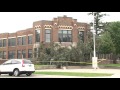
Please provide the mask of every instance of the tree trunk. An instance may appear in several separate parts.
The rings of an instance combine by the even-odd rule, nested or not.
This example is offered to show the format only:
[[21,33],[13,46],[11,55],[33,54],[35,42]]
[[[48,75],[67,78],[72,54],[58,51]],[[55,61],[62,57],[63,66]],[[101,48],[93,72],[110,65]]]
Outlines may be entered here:
[[113,64],[117,64],[117,55],[115,54],[113,54]]

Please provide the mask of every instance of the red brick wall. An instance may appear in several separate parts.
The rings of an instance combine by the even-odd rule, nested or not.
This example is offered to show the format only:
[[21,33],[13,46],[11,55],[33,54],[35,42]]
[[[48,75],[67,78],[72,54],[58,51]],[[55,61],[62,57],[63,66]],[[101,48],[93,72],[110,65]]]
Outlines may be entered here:
[[58,42],[58,27],[57,26],[59,25],[53,25],[52,36],[52,41],[54,42]]
[[[8,46],[4,48],[0,48],[1,51],[6,51],[7,53],[7,60],[8,58],[8,51],[13,50],[15,50],[16,52],[16,57],[17,59],[17,50],[26,50],[26,59],[28,56],[28,49],[33,49],[33,45],[35,42],[35,31],[36,27],[34,26],[41,26],[41,30],[40,35],[41,33],[40,38],[40,42],[44,41],[45,43],[45,29],[44,25],[49,25],[53,26],[51,28],[51,37],[52,41],[57,42],[58,42],[58,33],[59,29],[58,26],[60,25],[67,26],[71,26],[73,27],[72,32],[72,41],[74,42],[78,42],[78,32],[77,28],[80,26],[84,26],[85,28],[85,41],[87,38],[87,33],[86,35],[88,29],[90,28],[88,24],[84,23],[79,23],[78,24],[77,19],[73,19],[72,17],[63,16],[63,17],[54,18],[53,21],[47,21],[45,20],[33,22],[33,26],[34,27],[30,28],[24,30],[18,31],[15,33],[8,33],[0,34],[0,38],[16,37],[19,36],[26,35],[26,41],[28,44],[28,34],[33,34],[33,44],[31,45],[25,44],[27,45],[22,46],[8,47]],[[17,37],[16,39],[16,45],[17,43]],[[57,25],[53,25],[56,23],[57,23]],[[76,25],[76,26],[74,25],[75,23]],[[8,44],[8,41],[7,42]]]

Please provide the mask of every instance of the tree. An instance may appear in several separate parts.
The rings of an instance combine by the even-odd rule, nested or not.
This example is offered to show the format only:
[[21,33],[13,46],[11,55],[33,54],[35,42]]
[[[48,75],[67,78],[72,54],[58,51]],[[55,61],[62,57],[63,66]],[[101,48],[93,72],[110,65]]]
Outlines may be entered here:
[[83,43],[82,41],[78,41],[77,46],[75,47],[71,46],[70,56],[70,60],[74,62],[86,62],[86,61],[90,60],[90,54],[92,50],[91,46],[89,42]]
[[39,48],[38,46],[38,51],[37,49],[35,53],[34,51],[34,54],[36,57],[38,61],[43,61],[47,60],[48,56],[46,52],[46,48],[43,42],[41,42]]
[[[95,13],[92,12],[87,14],[89,15],[93,15],[94,13],[94,23],[95,27],[94,25],[96,31],[96,35],[99,35],[103,29],[105,27],[106,23],[103,23],[101,20],[102,17],[106,16],[106,14],[102,14],[101,12],[93,12]],[[93,23],[89,23],[92,25],[93,27]]]
[[[114,44],[110,47],[111,53],[113,53],[114,54],[113,59],[114,62],[112,63],[116,63],[117,58],[119,58],[120,56],[119,57],[120,53],[120,22],[119,21],[117,22],[112,22],[107,25],[105,29],[106,30],[104,31],[109,33],[106,35],[110,34],[110,37],[108,36],[105,37],[107,38],[111,41],[109,41],[109,44]],[[114,48],[112,51],[112,47],[114,46]],[[105,43],[109,46],[106,42]],[[104,40],[105,40],[105,39],[104,38]],[[110,39],[111,39],[112,40],[110,40]]]
[[114,44],[111,37],[109,32],[107,31],[105,32],[104,33],[100,38],[100,43],[101,41],[99,48],[99,53],[106,54],[110,54],[112,51],[112,54],[115,50]]

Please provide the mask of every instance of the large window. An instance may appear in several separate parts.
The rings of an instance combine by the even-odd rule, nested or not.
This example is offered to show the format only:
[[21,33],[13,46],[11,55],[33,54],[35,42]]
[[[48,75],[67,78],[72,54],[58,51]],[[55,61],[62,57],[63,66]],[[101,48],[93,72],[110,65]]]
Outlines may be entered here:
[[8,46],[16,46],[16,38],[9,38],[8,41]]
[[6,59],[6,51],[0,51],[0,58],[5,59]]
[[22,57],[25,58],[26,58],[26,50],[22,50]]
[[35,30],[35,40],[36,42],[40,42],[40,30]]
[[0,58],[2,58],[3,54],[2,56],[2,51],[0,51]]
[[32,49],[28,49],[28,58],[32,58]]
[[2,47],[2,38],[0,41],[0,47]]
[[32,44],[32,41],[33,35],[29,35],[31,36],[28,36],[28,44]]
[[6,43],[7,39],[3,39],[3,47],[6,47]]
[[3,51],[3,59],[6,59],[6,51]]
[[25,45],[26,43],[26,36],[22,37],[22,45]]
[[50,42],[51,40],[51,30],[45,30],[45,40],[46,42]]
[[26,36],[22,36],[24,37],[18,37],[17,40],[17,44],[20,45],[26,45]]
[[6,51],[3,51],[3,59],[6,59]]
[[21,59],[21,51],[19,49],[17,52],[17,58],[20,59]]
[[59,30],[59,42],[72,42],[72,31],[70,30]]
[[17,45],[22,45],[22,37],[18,37],[17,40]]
[[8,58],[10,59],[14,59],[15,57],[15,51],[9,51],[8,54]]
[[79,31],[79,37],[82,42],[84,42],[84,31]]

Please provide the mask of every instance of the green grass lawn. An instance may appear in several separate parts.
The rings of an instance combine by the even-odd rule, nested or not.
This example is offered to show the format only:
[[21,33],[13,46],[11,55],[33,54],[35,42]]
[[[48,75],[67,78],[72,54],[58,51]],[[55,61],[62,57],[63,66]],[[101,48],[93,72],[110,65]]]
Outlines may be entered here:
[[35,65],[35,67],[39,67],[48,66],[53,66],[51,65]]
[[36,72],[33,74],[38,74],[51,75],[57,75],[70,76],[80,76],[87,77],[91,77],[104,76],[110,76],[114,74],[101,73],[86,73],[72,72],[45,72],[41,71],[43,72]]
[[50,66],[48,65],[35,65],[36,67],[43,66]]
[[120,67],[120,64],[106,64],[101,66],[107,66],[116,67]]

